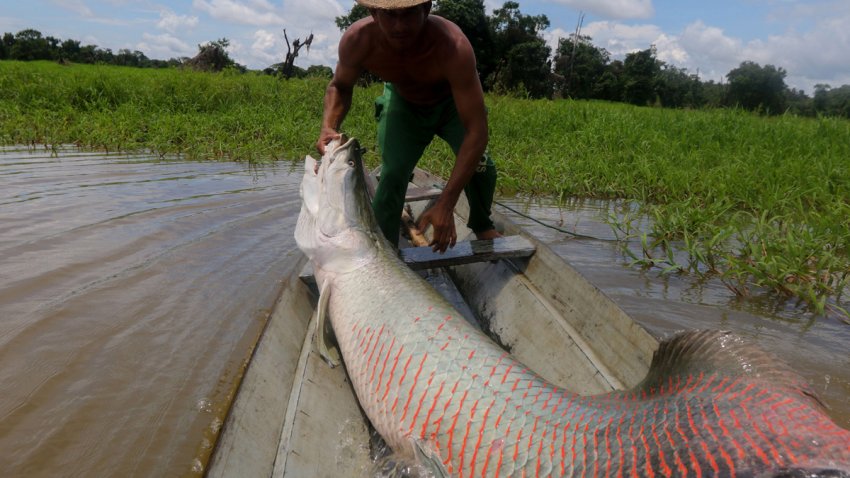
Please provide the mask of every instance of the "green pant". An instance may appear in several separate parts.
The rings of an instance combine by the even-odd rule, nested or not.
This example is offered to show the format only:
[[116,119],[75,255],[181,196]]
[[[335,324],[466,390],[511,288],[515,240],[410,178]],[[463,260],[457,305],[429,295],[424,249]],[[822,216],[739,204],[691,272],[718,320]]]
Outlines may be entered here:
[[[449,98],[434,106],[424,107],[409,103],[396,93],[392,84],[387,83],[383,95],[376,100],[376,118],[378,122],[378,143],[382,157],[382,165],[380,179],[372,205],[382,232],[393,244],[397,245],[401,213],[404,206],[404,199],[411,174],[426,148],[436,135],[447,142],[456,155],[463,141],[465,132],[453,99]],[[474,175],[464,190],[470,206],[468,226],[474,233],[494,228],[490,215],[496,181],[496,171],[494,163],[485,152]]]

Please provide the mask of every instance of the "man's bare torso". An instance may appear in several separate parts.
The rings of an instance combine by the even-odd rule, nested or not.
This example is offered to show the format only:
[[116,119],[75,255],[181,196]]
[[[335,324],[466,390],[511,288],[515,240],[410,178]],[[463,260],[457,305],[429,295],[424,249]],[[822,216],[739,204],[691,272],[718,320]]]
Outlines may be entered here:
[[431,15],[427,18],[425,26],[412,47],[403,51],[393,50],[383,39],[383,35],[378,26],[371,18],[365,18],[351,27],[357,28],[355,40],[359,51],[358,66],[393,84],[397,92],[405,99],[415,104],[430,105],[435,104],[451,96],[451,88],[446,76],[446,69],[457,54],[458,42],[467,41],[458,27],[443,18]]

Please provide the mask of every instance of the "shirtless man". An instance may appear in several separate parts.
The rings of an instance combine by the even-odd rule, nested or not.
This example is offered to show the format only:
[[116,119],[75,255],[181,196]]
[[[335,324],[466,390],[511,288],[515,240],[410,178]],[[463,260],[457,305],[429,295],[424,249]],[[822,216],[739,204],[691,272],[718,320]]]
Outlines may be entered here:
[[326,90],[322,128],[316,148],[323,154],[328,143],[339,136],[339,128],[351,105],[354,86],[363,71],[368,70],[386,82],[383,95],[376,100],[376,117],[378,121],[378,142],[382,157],[381,177],[372,205],[383,233],[396,246],[408,177],[435,134],[445,140],[455,152],[456,161],[445,188],[433,206],[421,215],[417,226],[424,231],[429,225],[434,228],[432,249],[442,252],[455,245],[457,237],[452,212],[462,191],[466,192],[471,211],[468,225],[479,239],[489,239],[500,236],[489,217],[496,181],[495,167],[487,155],[488,127],[482,87],[477,73],[474,52],[468,40],[456,24],[437,16],[430,16],[431,0],[356,0],[359,4],[369,9],[371,15],[356,22],[347,29],[339,44],[339,59],[334,76]]

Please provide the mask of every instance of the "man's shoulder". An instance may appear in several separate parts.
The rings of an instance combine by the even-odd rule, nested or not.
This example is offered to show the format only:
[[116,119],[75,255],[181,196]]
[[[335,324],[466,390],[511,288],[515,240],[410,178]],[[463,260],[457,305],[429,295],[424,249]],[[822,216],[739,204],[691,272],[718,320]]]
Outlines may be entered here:
[[434,29],[438,34],[449,37],[453,39],[466,38],[460,27],[450,20],[440,16],[432,14],[428,16],[428,21],[435,27]]
[[340,55],[346,57],[359,56],[371,50],[371,46],[377,33],[376,25],[371,17],[366,17],[355,22],[346,29],[341,38],[339,45]]
[[358,20],[353,23],[343,32],[342,41],[356,41],[365,39],[375,34],[376,32],[376,25],[372,17],[368,16]]
[[445,48],[449,48],[453,51],[472,49],[469,41],[459,26],[447,19],[436,15],[430,15],[429,20],[433,26],[432,30],[438,44]]

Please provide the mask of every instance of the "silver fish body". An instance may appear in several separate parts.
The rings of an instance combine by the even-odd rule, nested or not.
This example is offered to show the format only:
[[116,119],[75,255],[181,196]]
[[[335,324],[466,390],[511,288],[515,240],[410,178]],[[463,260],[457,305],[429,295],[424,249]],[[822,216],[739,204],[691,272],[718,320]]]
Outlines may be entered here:
[[318,284],[326,296],[330,320],[356,394],[371,423],[395,452],[425,461],[437,475],[464,476],[850,476],[850,433],[831,421],[803,380],[768,354],[725,332],[686,333],[660,345],[647,378],[633,390],[583,397],[546,382],[466,322],[453,307],[401,261],[377,228],[366,192],[359,147],[353,140],[332,143],[319,164],[308,156],[302,186],[303,204],[295,239],[312,262]]

